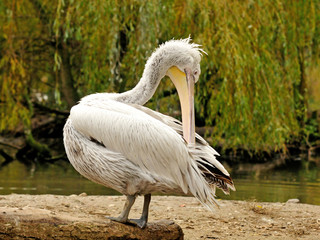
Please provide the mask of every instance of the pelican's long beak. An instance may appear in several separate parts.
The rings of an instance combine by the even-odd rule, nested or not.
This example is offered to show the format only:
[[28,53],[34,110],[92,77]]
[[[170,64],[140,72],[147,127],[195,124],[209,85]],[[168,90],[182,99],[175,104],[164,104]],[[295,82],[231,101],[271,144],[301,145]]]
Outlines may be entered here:
[[182,116],[183,136],[187,143],[191,144],[195,144],[195,127],[194,104],[194,90],[195,78],[190,69],[185,69],[185,72],[182,72],[179,68],[175,67],[171,67],[167,72],[167,74],[171,79],[177,89],[180,101]]

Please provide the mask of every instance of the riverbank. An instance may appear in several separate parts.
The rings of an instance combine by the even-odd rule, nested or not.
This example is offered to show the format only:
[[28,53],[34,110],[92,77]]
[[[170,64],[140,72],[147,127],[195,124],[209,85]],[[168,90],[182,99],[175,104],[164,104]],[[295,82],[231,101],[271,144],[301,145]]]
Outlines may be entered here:
[[[165,219],[172,220],[182,227],[186,239],[282,239],[318,239],[320,231],[320,206],[314,205],[295,203],[273,203],[255,202],[223,200],[219,201],[221,207],[214,212],[210,212],[200,205],[195,198],[189,197],[159,196],[153,196],[151,201],[149,222]],[[28,211],[35,215],[46,210],[49,215],[53,215],[57,218],[62,215],[75,221],[107,221],[104,216],[115,216],[119,215],[123,207],[125,197],[121,196],[88,196],[85,194],[66,196],[52,195],[25,195],[11,194],[11,195],[0,195],[0,206],[2,213],[7,208],[14,208],[18,211]],[[139,197],[132,209],[130,217],[135,218],[140,217],[143,199]]]

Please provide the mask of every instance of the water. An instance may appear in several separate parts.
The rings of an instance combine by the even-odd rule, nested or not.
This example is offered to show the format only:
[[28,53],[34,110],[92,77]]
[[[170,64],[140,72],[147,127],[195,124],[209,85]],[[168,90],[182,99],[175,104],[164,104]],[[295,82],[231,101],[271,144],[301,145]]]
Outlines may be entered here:
[[[231,192],[231,196],[225,196],[221,191],[217,191],[218,198],[240,200],[251,200],[273,202],[285,202],[289,199],[298,198],[301,202],[320,205],[320,175],[319,162],[299,161],[288,166],[267,171],[255,170],[241,171],[233,172],[232,174],[237,191]],[[85,192],[90,195],[113,195],[120,194],[115,191],[94,183],[84,178],[78,174],[68,162],[61,161],[54,164],[38,165],[32,165],[27,167],[18,161],[14,161],[0,170],[0,194],[9,194],[13,193],[22,194],[53,194],[64,195],[79,194]],[[238,168],[234,166],[233,169]]]

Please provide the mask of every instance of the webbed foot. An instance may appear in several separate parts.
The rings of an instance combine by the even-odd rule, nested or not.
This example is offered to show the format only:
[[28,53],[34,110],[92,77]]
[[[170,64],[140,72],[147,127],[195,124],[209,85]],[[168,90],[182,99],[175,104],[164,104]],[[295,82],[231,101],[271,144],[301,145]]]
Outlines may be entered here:
[[121,223],[127,223],[128,219],[123,218],[119,217],[106,217],[106,218],[111,220],[112,221],[118,222]]
[[127,219],[119,217],[106,217],[109,219],[112,221],[113,221],[129,225],[136,226],[137,226],[143,229],[144,228],[146,227],[147,223],[147,221],[143,219]]
[[144,219],[130,219],[128,220],[129,224],[132,224],[141,228],[142,229],[146,227],[147,225],[147,221]]

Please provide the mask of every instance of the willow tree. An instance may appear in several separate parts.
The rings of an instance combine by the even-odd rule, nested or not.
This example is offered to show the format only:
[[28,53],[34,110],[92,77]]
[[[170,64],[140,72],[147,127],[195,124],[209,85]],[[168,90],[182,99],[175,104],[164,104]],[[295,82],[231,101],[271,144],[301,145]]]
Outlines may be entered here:
[[[22,122],[29,133],[31,128],[30,119],[33,113],[33,103],[37,101],[40,93],[49,98],[42,103],[52,108],[69,109],[81,96],[98,91],[110,91],[121,92],[133,87],[141,76],[145,62],[156,46],[169,39],[191,37],[198,43],[202,44],[203,48],[208,54],[203,56],[202,65],[202,74],[197,87],[196,100],[196,117],[207,126],[213,126],[211,136],[214,145],[220,144],[225,148],[242,148],[252,151],[262,151],[285,150],[288,142],[299,139],[303,136],[306,121],[308,69],[319,59],[319,37],[320,9],[318,1],[307,0],[303,1],[276,0],[246,1],[205,0],[187,1],[111,1],[103,0],[89,1],[59,0],[55,1],[43,0],[5,0],[0,3],[1,22],[0,37],[0,76],[1,88],[0,131],[13,129]],[[164,80],[148,106],[174,116],[179,108],[177,96],[170,81]]]

